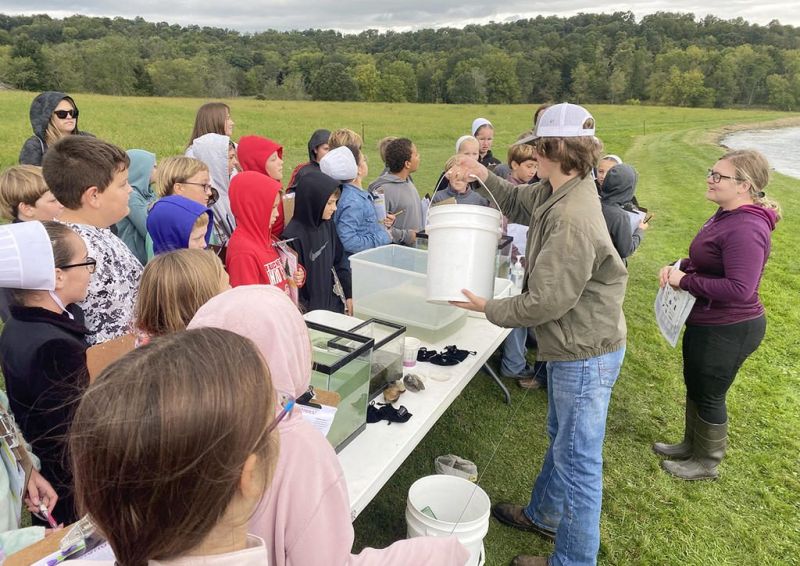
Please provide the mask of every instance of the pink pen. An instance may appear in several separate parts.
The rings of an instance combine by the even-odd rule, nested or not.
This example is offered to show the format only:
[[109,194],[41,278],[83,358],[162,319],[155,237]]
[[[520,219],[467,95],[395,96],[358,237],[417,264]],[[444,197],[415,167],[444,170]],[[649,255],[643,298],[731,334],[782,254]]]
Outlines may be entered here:
[[58,528],[58,524],[49,512],[47,506],[44,502],[40,502],[39,506],[39,510],[41,514],[48,522],[51,528],[55,529]]

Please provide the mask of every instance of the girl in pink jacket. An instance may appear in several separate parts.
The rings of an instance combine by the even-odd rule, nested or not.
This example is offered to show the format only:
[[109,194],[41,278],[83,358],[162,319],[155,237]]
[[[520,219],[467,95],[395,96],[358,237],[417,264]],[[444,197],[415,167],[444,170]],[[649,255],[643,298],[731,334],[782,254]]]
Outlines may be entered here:
[[[399,541],[385,549],[364,549],[358,556],[350,553],[354,538],[347,487],[337,456],[325,437],[296,411],[279,424],[280,452],[273,481],[250,522],[250,532],[264,538],[270,553],[270,566],[407,566],[463,566],[470,555],[456,538],[423,537]],[[251,339],[267,361],[275,391],[299,397],[309,388],[312,361],[310,339],[304,320],[293,303],[284,293],[272,286],[241,286],[219,295],[201,307],[188,328],[215,327],[231,331]]]

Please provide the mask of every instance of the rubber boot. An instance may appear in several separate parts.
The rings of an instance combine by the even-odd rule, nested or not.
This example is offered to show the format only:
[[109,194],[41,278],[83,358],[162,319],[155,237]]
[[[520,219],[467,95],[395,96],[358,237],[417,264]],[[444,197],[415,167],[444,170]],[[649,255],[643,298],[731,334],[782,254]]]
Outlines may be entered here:
[[717,467],[725,455],[727,444],[727,422],[720,424],[709,423],[697,416],[695,426],[692,457],[686,460],[674,461],[665,460],[660,464],[670,474],[685,480],[717,479],[718,475]]
[[657,454],[672,459],[687,459],[691,457],[695,423],[697,416],[697,411],[695,403],[687,397],[685,407],[685,428],[683,441],[676,444],[670,444],[659,442],[654,443],[652,447],[653,451]]

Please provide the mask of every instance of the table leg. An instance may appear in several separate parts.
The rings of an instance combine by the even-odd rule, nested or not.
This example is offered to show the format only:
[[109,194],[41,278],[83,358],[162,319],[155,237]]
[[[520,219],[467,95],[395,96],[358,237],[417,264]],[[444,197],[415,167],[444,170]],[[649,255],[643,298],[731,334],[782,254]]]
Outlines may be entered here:
[[510,405],[511,399],[510,392],[492,367],[487,363],[485,363],[482,368],[497,384],[501,389],[505,397],[505,403]]

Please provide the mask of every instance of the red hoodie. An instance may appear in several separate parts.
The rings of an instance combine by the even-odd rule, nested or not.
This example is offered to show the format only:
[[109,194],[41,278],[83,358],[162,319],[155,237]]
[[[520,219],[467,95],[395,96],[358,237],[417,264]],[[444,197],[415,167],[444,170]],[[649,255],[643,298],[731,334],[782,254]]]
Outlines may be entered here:
[[[272,140],[258,136],[244,136],[239,141],[237,149],[237,156],[243,171],[254,171],[269,176],[266,170],[266,164],[267,160],[273,153],[277,152],[278,156],[283,160],[283,147],[276,142]],[[278,216],[271,229],[272,235],[279,238],[283,231],[284,227],[284,213],[283,202],[279,206]],[[272,179],[278,183],[279,191],[281,187],[279,181]]]
[[229,192],[232,213],[237,223],[228,244],[226,258],[226,267],[229,273],[231,286],[262,284],[275,285],[288,293],[288,283],[284,266],[280,256],[274,246],[269,224],[273,204],[280,191],[279,183],[265,175],[254,171],[248,171],[237,174],[231,181]]

